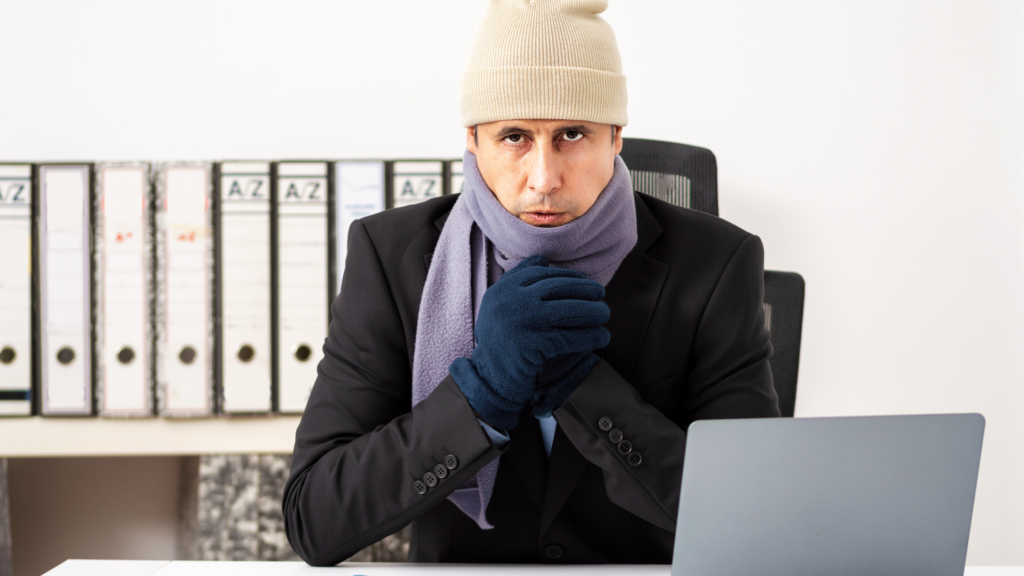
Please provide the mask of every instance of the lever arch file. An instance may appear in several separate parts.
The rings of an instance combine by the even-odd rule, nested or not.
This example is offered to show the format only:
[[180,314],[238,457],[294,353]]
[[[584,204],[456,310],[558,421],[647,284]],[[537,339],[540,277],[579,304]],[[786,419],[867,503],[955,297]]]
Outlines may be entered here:
[[91,212],[92,166],[88,164],[41,165],[38,170],[39,203],[37,228],[39,252],[39,331],[41,415],[91,415],[93,408],[93,384],[92,331],[93,321],[91,247]]
[[324,162],[281,162],[276,164],[276,270],[277,408],[280,413],[302,413],[317,375],[316,369],[323,355],[322,348],[327,335],[329,300],[328,266],[328,164]]
[[272,199],[270,165],[266,162],[225,162],[218,165],[215,222],[217,266],[219,325],[218,331],[220,399],[221,411],[227,413],[250,413],[269,412],[272,407],[272,358],[271,253]]
[[162,164],[156,171],[155,193],[156,227],[156,373],[159,414],[169,417],[199,417],[211,415],[214,409],[214,368],[213,278],[214,262],[212,196],[213,192],[212,165],[199,163]]
[[97,311],[94,346],[97,363],[97,402],[100,416],[117,417],[143,417],[153,415],[152,352],[152,332],[150,327],[152,248],[150,217],[150,166],[143,164],[101,164],[96,165],[96,189],[93,202],[95,216],[94,236],[96,276],[95,304]]
[[463,160],[453,160],[448,162],[448,187],[447,194],[461,194],[463,191],[465,180],[463,169]]
[[346,162],[335,163],[335,199],[333,204],[335,212],[334,218],[335,228],[335,267],[336,273],[333,284],[333,296],[339,294],[341,281],[344,273],[347,248],[348,231],[353,221],[385,210],[386,203],[385,162]]
[[29,416],[32,411],[33,356],[32,351],[32,207],[33,199],[31,164],[0,164],[0,276],[0,416]]
[[444,175],[443,161],[394,161],[392,165],[392,188],[391,193],[392,207],[397,208],[417,203],[443,195],[444,189]]

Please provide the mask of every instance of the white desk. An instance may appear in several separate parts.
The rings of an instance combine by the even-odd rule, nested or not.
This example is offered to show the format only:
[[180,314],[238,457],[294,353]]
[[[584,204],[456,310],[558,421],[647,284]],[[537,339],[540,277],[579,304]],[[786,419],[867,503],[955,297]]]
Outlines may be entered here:
[[[518,565],[346,563],[332,568],[315,568],[299,562],[213,562],[69,560],[49,572],[45,576],[315,576],[424,576],[477,575],[482,573],[497,576],[620,576],[625,574],[643,576],[670,576],[670,565],[631,565],[569,566]],[[1024,576],[1024,567],[967,566],[964,576]]]
[[[233,562],[68,560],[44,576],[395,576],[422,575],[426,576],[477,575],[484,574],[502,576],[621,576],[625,574],[644,576],[669,576],[671,567],[664,565],[629,566],[625,565],[579,566],[511,565],[369,563],[345,563],[331,568],[315,568],[300,562]],[[979,576],[1019,576],[1016,574],[990,574]]]

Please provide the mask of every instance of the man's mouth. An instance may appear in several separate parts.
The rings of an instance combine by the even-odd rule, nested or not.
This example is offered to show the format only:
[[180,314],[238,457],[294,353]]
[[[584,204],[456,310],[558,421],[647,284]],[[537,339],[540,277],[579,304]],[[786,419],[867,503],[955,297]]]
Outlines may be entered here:
[[564,213],[560,212],[548,212],[538,211],[536,212],[528,212],[525,214],[528,218],[527,222],[534,225],[549,225],[558,221]]

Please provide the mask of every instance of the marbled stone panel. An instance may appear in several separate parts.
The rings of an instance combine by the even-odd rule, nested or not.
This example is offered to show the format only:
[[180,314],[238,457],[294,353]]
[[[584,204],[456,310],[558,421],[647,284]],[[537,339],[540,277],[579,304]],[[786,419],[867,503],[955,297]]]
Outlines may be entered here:
[[[292,561],[300,560],[288,543],[285,535],[282,508],[284,488],[290,474],[291,454],[265,454],[261,455],[209,455],[183,461],[178,534],[178,559]],[[351,561],[402,562],[407,561],[409,546],[409,527],[362,550],[352,557]]]
[[198,492],[199,559],[204,560],[226,560],[249,561],[258,559],[259,543],[258,497],[260,484],[259,477],[259,455],[207,455],[200,458]]
[[300,560],[287,542],[284,527],[282,504],[285,484],[290,476],[291,454],[266,454],[259,457],[259,472],[260,480],[258,502],[259,528],[258,560]]

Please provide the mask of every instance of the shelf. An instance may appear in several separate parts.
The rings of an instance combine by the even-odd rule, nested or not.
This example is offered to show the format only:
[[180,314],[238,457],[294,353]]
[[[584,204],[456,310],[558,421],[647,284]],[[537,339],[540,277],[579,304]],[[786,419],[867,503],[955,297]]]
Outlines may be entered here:
[[293,450],[295,432],[301,417],[295,416],[229,417],[172,420],[159,418],[126,420],[95,418],[0,418],[0,457],[44,457],[111,456],[289,453]]

